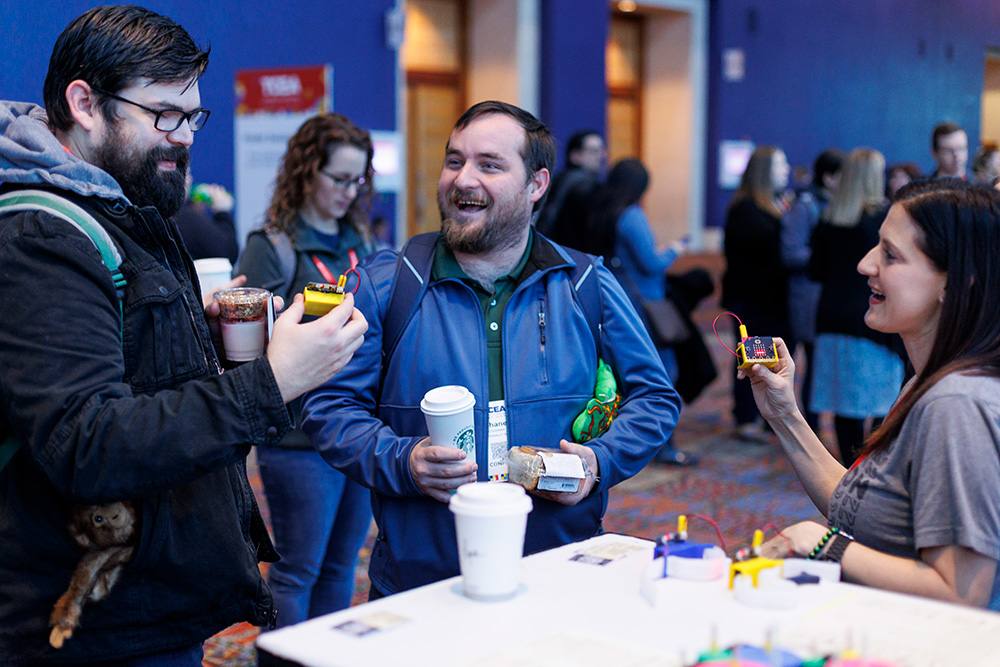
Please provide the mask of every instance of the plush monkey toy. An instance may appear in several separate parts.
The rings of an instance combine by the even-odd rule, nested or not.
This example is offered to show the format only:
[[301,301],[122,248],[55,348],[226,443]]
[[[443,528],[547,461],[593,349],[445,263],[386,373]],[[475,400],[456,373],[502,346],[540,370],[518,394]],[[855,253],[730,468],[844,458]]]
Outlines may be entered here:
[[59,649],[79,624],[83,605],[86,599],[97,601],[105,597],[117,581],[123,565],[132,557],[136,535],[136,512],[132,503],[125,501],[103,505],[85,506],[74,509],[68,531],[76,542],[87,551],[74,571],[68,588],[55,604],[50,619],[51,631],[49,641],[54,648]]

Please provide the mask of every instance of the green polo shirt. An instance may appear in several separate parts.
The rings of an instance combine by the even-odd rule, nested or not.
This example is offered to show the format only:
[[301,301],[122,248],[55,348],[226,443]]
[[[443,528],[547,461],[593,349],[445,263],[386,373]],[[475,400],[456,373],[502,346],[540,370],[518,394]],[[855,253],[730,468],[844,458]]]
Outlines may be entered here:
[[472,288],[479,299],[484,318],[488,360],[489,390],[489,401],[504,400],[502,332],[504,310],[516,287],[523,279],[533,243],[533,230],[529,235],[525,250],[517,265],[506,275],[501,277],[494,283],[492,292],[486,291],[479,283],[468,276],[461,267],[451,250],[442,241],[436,245],[432,269],[432,280],[452,278],[461,280]]

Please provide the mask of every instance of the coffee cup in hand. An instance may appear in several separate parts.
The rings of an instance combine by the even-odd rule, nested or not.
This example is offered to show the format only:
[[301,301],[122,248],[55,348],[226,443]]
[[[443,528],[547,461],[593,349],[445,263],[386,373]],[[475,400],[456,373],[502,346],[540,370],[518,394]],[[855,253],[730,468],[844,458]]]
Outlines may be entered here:
[[228,258],[222,257],[195,259],[194,264],[200,285],[203,302],[207,296],[226,286],[230,282],[233,268]]
[[419,404],[426,420],[431,444],[458,448],[465,452],[468,460],[476,461],[474,417],[475,396],[464,386],[454,385],[446,385],[429,390]]

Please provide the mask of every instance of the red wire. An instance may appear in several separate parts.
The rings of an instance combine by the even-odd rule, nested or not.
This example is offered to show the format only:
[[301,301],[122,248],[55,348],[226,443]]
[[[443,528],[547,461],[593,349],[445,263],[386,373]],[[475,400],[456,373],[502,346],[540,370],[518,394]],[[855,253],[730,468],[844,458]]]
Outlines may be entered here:
[[728,552],[725,541],[718,523],[709,516],[698,514],[691,514],[688,516],[699,519],[708,523],[714,528],[721,547],[724,552]]
[[360,282],[361,278],[360,273],[353,266],[346,271],[344,275],[348,276],[353,273],[357,278],[357,282],[356,282],[352,291],[352,294],[356,294],[360,286]]
[[713,331],[717,339],[722,346],[724,348],[731,354],[738,359],[739,357],[737,353],[727,345],[724,342],[719,335],[716,327],[718,319],[725,315],[731,316],[736,319],[739,325],[743,325],[741,319],[735,314],[729,311],[725,311],[716,316],[716,317],[713,321]]

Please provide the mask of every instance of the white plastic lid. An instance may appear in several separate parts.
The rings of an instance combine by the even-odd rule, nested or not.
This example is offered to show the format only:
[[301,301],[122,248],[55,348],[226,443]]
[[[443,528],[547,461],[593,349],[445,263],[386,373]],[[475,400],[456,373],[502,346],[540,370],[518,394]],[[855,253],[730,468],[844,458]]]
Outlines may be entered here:
[[449,507],[453,513],[483,516],[495,516],[528,513],[532,510],[532,501],[521,486],[513,483],[495,482],[473,482],[460,486],[450,500]]
[[231,274],[233,268],[229,259],[224,257],[214,257],[199,259],[194,261],[195,269],[200,273],[223,273]]
[[429,390],[425,395],[420,404],[421,410],[426,414],[438,416],[454,414],[475,406],[475,397],[466,387],[458,385],[446,385]]

